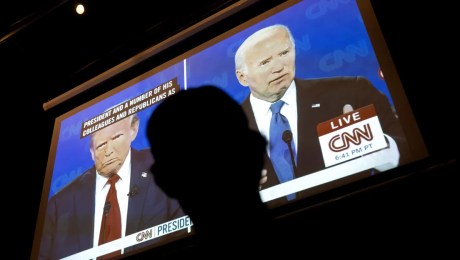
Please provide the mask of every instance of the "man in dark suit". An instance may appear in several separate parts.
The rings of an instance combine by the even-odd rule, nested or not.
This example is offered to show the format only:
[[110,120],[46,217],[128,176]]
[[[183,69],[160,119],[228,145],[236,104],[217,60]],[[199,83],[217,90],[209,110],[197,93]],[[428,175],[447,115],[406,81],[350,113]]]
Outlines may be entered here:
[[[404,134],[387,98],[384,94],[379,92],[368,80],[362,77],[339,77],[301,80],[295,78],[295,44],[292,35],[287,27],[282,25],[274,25],[262,29],[249,36],[241,45],[235,54],[236,75],[241,85],[251,88],[251,94],[242,104],[252,129],[258,129],[268,140],[270,135],[271,105],[277,102],[283,102],[281,113],[289,123],[292,130],[292,146],[297,155],[294,159],[297,165],[294,178],[310,174],[325,168],[320,145],[316,128],[318,124],[343,114],[370,104],[374,105],[386,139],[389,144],[389,148],[368,156],[369,160],[384,153],[391,160],[385,165],[376,166],[375,170],[382,171],[395,167],[404,160],[406,144]],[[261,189],[274,186],[283,182],[274,170],[272,159],[269,154],[271,149],[267,149],[264,177],[261,181]],[[286,203],[286,196],[268,202],[272,206]],[[297,194],[297,198],[307,195],[312,190]]]
[[[113,205],[107,209],[105,201],[111,185],[106,180],[115,174],[121,177],[116,184],[117,195],[121,218],[121,237],[127,236],[185,215],[177,201],[166,196],[164,192],[157,186],[149,169],[153,163],[153,159],[149,150],[139,151],[131,148],[131,142],[136,138],[139,127],[139,119],[135,114],[93,133],[91,137],[90,150],[95,165],[50,198],[47,209],[40,250],[40,259],[59,259],[95,247],[99,244],[99,236],[102,232],[101,225],[106,210],[113,210]],[[126,253],[136,248],[159,243],[169,236],[177,235],[186,231],[182,231],[155,238],[128,248],[122,249],[122,253]]]

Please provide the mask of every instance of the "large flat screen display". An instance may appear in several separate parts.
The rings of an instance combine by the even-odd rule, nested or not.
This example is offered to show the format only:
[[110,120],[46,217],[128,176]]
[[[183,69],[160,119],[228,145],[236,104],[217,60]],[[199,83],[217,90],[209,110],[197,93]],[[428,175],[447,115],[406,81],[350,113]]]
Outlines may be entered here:
[[[147,120],[161,101],[181,91],[206,85],[213,85],[222,89],[243,106],[251,128],[258,130],[268,141],[265,167],[261,175],[261,197],[270,209],[276,209],[360,180],[383,174],[428,156],[409,105],[368,1],[342,0],[306,0],[286,2],[140,75],[133,75],[132,79],[56,118],[37,226],[32,259],[91,259],[116,251],[125,254],[159,246],[193,234],[193,222],[183,212],[175,200],[169,198],[157,187],[149,170],[154,160],[150,155],[146,132]],[[109,242],[107,231],[113,231],[108,215],[115,207],[119,209],[121,222],[120,238]],[[112,184],[107,183],[107,176],[116,173],[121,177],[115,185],[118,201],[107,203],[106,198]],[[273,115],[278,114],[289,126],[276,137],[271,125]],[[283,102],[279,112],[274,111],[271,104]],[[280,145],[283,152],[271,148]],[[178,151],[177,156],[188,156]]]

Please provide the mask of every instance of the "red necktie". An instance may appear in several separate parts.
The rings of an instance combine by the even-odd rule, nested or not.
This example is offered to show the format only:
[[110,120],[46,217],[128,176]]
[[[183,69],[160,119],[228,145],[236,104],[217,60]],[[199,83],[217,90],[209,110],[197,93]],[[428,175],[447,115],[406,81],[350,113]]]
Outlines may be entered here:
[[[100,233],[99,241],[99,245],[121,238],[121,219],[120,210],[117,197],[117,193],[116,189],[115,184],[120,178],[117,174],[112,175],[107,182],[110,186],[106,199],[102,219]],[[117,256],[121,254],[121,250],[118,250],[102,256],[97,259],[108,259]]]

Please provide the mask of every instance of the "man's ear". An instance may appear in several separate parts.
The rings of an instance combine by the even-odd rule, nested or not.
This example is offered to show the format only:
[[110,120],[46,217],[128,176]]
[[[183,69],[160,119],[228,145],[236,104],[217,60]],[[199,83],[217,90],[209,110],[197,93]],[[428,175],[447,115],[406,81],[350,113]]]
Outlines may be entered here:
[[92,147],[88,150],[90,150],[90,153],[93,161],[95,161],[95,156],[93,148]]
[[134,120],[131,124],[130,129],[131,141],[133,141],[136,137],[138,133],[139,127],[139,120]]
[[240,70],[236,70],[236,76],[240,84],[247,87],[248,86],[248,82],[246,81],[244,73]]

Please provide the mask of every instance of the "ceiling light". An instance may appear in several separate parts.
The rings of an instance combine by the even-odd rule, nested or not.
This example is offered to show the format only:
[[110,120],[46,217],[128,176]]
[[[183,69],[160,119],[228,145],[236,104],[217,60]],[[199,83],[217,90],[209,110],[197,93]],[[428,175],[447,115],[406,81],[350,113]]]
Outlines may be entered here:
[[85,12],[85,8],[82,4],[78,4],[76,7],[76,9],[75,9],[77,13],[81,15]]

